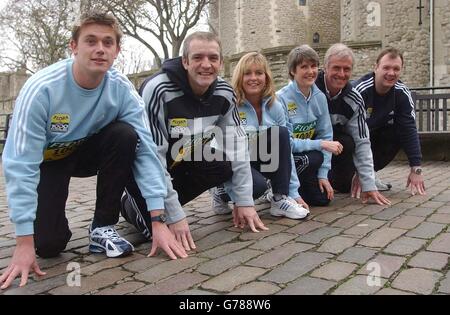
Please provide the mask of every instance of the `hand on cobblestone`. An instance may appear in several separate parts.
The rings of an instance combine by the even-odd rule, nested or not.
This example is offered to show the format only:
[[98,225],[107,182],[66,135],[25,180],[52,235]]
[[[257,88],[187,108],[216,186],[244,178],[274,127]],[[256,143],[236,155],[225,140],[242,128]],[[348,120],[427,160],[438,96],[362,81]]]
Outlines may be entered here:
[[369,191],[367,192],[363,192],[361,195],[363,204],[364,204],[368,203],[369,199],[371,199],[372,198],[377,204],[382,205],[391,205],[391,202],[384,196],[378,191]]
[[4,284],[0,288],[1,290],[8,288],[17,276],[21,276],[20,287],[22,287],[26,285],[30,271],[35,272],[38,276],[42,276],[46,274],[40,270],[36,260],[34,245],[33,234],[28,236],[21,236],[16,239],[17,244],[10,264],[0,278],[0,284]]
[[334,191],[328,179],[321,179],[323,178],[319,179],[319,186],[322,193],[326,192],[327,193],[327,197],[329,200],[333,200],[334,198]]
[[258,228],[261,230],[269,230],[264,224],[259,217],[254,207],[239,207],[235,206],[233,212],[233,222],[236,227],[243,229],[248,224],[250,228],[253,232],[257,233],[259,232]]
[[170,231],[174,234],[176,240],[183,246],[186,251],[195,250],[196,246],[192,237],[187,220],[188,219],[184,219],[180,221],[170,225],[169,226]]
[[177,241],[172,233],[166,225],[160,222],[152,222],[152,247],[150,253],[147,257],[155,256],[158,248],[163,249],[171,259],[175,260],[179,257],[184,258],[188,257],[187,253],[181,244]]
[[408,177],[406,187],[408,188],[409,186],[412,195],[416,195],[417,192],[420,195],[424,195],[426,194],[424,180],[422,175],[419,175],[412,171],[411,171]]
[[352,179],[351,186],[351,197],[359,199],[361,194],[361,187],[359,179],[359,177],[356,172]]

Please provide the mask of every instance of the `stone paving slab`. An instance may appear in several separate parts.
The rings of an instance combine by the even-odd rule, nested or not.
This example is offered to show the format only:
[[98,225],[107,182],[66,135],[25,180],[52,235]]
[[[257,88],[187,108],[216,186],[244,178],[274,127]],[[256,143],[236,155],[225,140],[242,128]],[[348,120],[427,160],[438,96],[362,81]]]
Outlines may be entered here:
[[364,274],[366,275],[375,271],[380,270],[380,277],[388,279],[398,271],[402,267],[406,260],[406,258],[402,257],[381,254],[368,261],[368,263],[361,268],[358,272],[358,274]]
[[426,251],[421,251],[423,252],[418,253],[408,262],[408,266],[427,269],[443,270],[447,266],[449,262],[449,255],[445,254]]
[[[208,295],[221,294],[243,295],[362,294],[450,294],[449,258],[450,254],[450,185],[448,178],[450,162],[424,163],[427,192],[425,196],[411,196],[404,186],[409,169],[407,163],[396,162],[378,173],[382,180],[388,179],[395,186],[384,194],[392,200],[392,207],[383,207],[373,204],[365,204],[339,193],[329,207],[312,207],[310,216],[304,221],[270,216],[267,203],[257,207],[263,221],[271,230],[252,234],[247,227],[244,231],[233,227],[231,215],[220,216],[213,213],[207,192],[184,206],[198,250],[189,252],[189,258],[171,261],[161,249],[155,257],[147,257],[151,247],[132,226],[120,219],[117,228],[120,234],[135,244],[135,254],[115,260],[89,253],[87,231],[92,219],[95,206],[95,178],[72,178],[66,212],[73,235],[65,253],[54,259],[38,259],[39,266],[48,274],[43,277],[31,276],[26,287],[18,289],[19,279],[14,280],[11,288],[0,292],[5,295],[28,294],[84,294],[107,295],[144,294]],[[4,178],[0,176],[0,271],[6,268],[14,251],[14,229],[9,220],[4,189]],[[79,266],[81,286],[69,287],[74,272],[69,266]]]
[[310,276],[324,279],[338,282],[348,277],[357,267],[357,265],[348,263],[338,262],[331,262],[328,264],[323,266],[318,269],[314,270]]
[[450,270],[447,274],[446,278],[441,282],[438,291],[441,293],[450,294]]
[[441,252],[450,254],[450,233],[446,233],[441,235],[434,240],[432,242],[430,245],[427,249],[431,251]]
[[293,282],[277,294],[282,295],[319,295],[324,294],[337,284],[331,281],[320,279],[308,277],[303,277]]
[[431,294],[433,291],[438,281],[442,276],[442,274],[437,272],[416,268],[404,270],[399,275],[393,282],[391,287],[406,291],[410,291],[415,293],[424,294]]
[[400,237],[400,238],[390,243],[383,251],[383,252],[392,254],[397,255],[404,256],[412,254],[417,251],[426,244],[426,240],[414,238],[406,237]]
[[362,264],[366,262],[376,254],[378,252],[375,250],[363,247],[352,247],[347,249],[344,253],[337,257],[337,260],[345,262],[355,263]]
[[384,285],[386,283],[386,279],[379,279],[380,282],[378,286],[377,283],[373,284],[368,284],[368,276],[355,276],[344,283],[337,288],[332,294],[335,295],[364,295],[373,294],[380,290]]

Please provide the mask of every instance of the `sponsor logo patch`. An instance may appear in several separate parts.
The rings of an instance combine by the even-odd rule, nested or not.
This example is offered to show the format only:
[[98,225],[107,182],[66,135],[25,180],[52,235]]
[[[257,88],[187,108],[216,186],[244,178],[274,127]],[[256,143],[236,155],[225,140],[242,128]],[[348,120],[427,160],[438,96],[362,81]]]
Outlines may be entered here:
[[368,107],[366,111],[366,118],[370,118],[372,115],[373,111],[373,107]]
[[189,133],[188,122],[188,120],[184,118],[174,118],[169,121],[170,129],[170,133],[173,134],[182,134]]
[[68,156],[78,149],[86,140],[87,139],[81,139],[77,140],[68,142],[60,142],[50,143],[44,152],[44,161],[53,161],[62,159]]
[[67,133],[69,129],[70,119],[70,115],[68,114],[56,114],[51,117],[51,121],[50,130],[51,132],[60,133]]
[[299,139],[312,139],[314,136],[317,124],[317,121],[312,121],[314,122],[302,123],[294,124],[294,130],[293,132],[294,138]]
[[242,125],[245,126],[247,125],[247,120],[246,113],[244,112],[239,112],[240,120]]
[[298,108],[296,104],[294,103],[288,103],[287,108],[288,108],[288,112],[289,116],[295,116],[297,113],[297,108]]

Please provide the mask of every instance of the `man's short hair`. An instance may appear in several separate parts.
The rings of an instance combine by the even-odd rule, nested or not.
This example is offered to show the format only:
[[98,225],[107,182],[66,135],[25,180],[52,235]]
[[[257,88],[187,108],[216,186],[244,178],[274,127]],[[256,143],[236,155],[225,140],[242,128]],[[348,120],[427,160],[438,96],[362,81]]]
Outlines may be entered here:
[[121,39],[123,35],[122,31],[118,22],[116,18],[111,14],[104,12],[95,10],[84,13],[80,18],[80,21],[73,27],[72,32],[72,39],[76,42],[78,41],[82,28],[88,25],[97,24],[109,26],[112,28],[116,35],[116,41],[118,46],[120,46]]
[[220,59],[223,59],[222,50],[222,45],[220,40],[218,36],[213,33],[209,32],[205,32],[199,31],[191,34],[185,38],[183,46],[182,55],[183,59],[188,59],[189,53],[190,43],[194,40],[201,40],[210,42],[213,41],[217,43],[219,47]]
[[325,54],[324,63],[325,68],[327,68],[328,67],[329,59],[334,56],[338,57],[339,58],[343,58],[347,57],[351,58],[352,62],[352,67],[354,66],[355,60],[353,52],[349,47],[342,43],[336,43],[329,48]]
[[390,58],[395,59],[398,57],[400,57],[403,66],[404,62],[403,55],[401,51],[399,49],[392,47],[387,47],[381,51],[378,56],[376,60],[376,64],[378,65],[381,59],[386,55],[388,55]]
[[318,67],[320,62],[317,52],[308,45],[305,44],[292,49],[288,56],[287,64],[289,77],[293,80],[295,71],[297,66],[305,61],[314,63]]

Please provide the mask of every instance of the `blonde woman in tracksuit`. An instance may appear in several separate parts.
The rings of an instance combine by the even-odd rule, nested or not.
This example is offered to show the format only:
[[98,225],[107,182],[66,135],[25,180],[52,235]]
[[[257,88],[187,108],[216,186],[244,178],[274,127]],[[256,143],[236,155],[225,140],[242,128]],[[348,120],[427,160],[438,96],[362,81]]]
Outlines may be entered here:
[[[309,214],[308,206],[303,200],[298,192],[299,184],[292,156],[289,132],[286,126],[285,114],[281,104],[275,100],[275,90],[270,70],[266,59],[261,53],[251,52],[241,58],[234,71],[232,82],[233,87],[237,95],[238,108],[241,124],[246,131],[249,141],[253,182],[253,195],[255,199],[261,196],[267,188],[267,179],[270,179],[272,192],[268,194],[267,198],[271,203],[270,213],[275,216],[282,216],[294,219],[302,219]],[[217,214],[230,212],[227,204],[230,199],[234,201],[232,193],[228,194],[220,187],[213,191],[213,208]],[[270,161],[276,167],[268,167],[265,154],[267,150]]]

